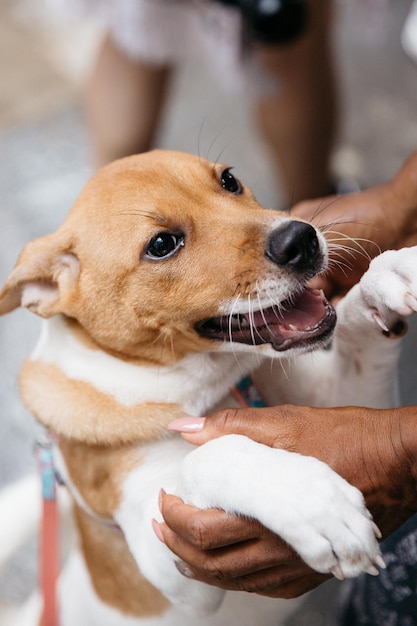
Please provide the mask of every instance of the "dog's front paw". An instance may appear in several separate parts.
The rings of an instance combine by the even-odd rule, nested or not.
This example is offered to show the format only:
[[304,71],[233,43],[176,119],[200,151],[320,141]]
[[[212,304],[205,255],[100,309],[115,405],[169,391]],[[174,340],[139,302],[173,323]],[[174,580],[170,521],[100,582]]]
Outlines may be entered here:
[[294,509],[293,519],[287,522],[286,539],[312,568],[323,573],[331,573],[338,579],[355,577],[364,572],[378,576],[378,570],[375,565],[385,568],[377,540],[382,536],[365,505],[364,498],[360,492],[328,467],[315,459],[308,458],[310,480]]
[[373,318],[387,336],[393,335],[397,336],[402,335],[406,327],[402,319],[417,311],[417,246],[394,251],[389,250],[372,260],[369,268],[360,281],[361,292]]
[[201,508],[215,507],[257,519],[264,525],[281,537],[298,552],[302,559],[315,570],[324,573],[332,573],[339,578],[354,577],[364,572],[378,574],[374,564],[383,566],[377,540],[380,534],[366,508],[362,494],[325,464],[314,458],[264,446],[239,435],[228,435],[208,442],[188,455],[184,462],[180,493],[185,501]]

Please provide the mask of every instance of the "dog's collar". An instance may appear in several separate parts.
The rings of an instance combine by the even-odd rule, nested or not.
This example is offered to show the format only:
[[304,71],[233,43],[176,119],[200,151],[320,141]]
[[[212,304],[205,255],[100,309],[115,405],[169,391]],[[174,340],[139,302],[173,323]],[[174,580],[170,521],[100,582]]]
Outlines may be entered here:
[[232,393],[236,399],[243,407],[256,408],[264,408],[268,406],[255,384],[250,376],[245,376],[240,380],[232,390]]

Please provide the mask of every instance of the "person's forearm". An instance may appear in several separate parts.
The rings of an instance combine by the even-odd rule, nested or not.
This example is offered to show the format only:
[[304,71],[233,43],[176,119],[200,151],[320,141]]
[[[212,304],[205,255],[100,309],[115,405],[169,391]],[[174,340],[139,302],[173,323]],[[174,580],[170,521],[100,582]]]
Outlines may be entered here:
[[[349,440],[346,439],[346,457],[343,464],[337,460],[331,463],[334,468],[362,491],[369,509],[385,537],[395,530],[413,514],[417,512],[417,407],[405,407],[391,410],[380,410],[362,409],[355,421],[357,430],[356,446],[349,447]],[[347,427],[347,438],[351,437],[351,426]],[[347,462],[351,456],[351,468]],[[355,407],[351,411],[358,411]]]
[[389,183],[393,198],[394,210],[398,224],[399,242],[399,246],[408,246],[417,245],[417,151],[410,156],[396,175]]
[[417,510],[417,407],[407,407],[389,410],[380,410],[357,407],[318,408],[284,405],[256,411],[256,420],[252,409],[229,410],[220,412],[206,419],[201,431],[184,435],[191,443],[200,444],[214,437],[230,433],[240,433],[272,447],[282,447],[294,452],[316,457],[325,462],[363,493],[367,504],[384,536],[388,535]]

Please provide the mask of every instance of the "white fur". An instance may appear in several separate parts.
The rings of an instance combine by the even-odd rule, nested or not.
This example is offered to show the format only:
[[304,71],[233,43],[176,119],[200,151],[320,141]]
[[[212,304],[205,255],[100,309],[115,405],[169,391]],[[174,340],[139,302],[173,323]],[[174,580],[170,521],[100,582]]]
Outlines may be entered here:
[[[100,350],[90,349],[78,342],[60,315],[43,321],[43,330],[39,341],[31,357],[32,360],[41,360],[55,365],[70,378],[87,382],[100,391],[113,396],[120,403],[129,406],[146,402],[161,402],[181,404],[186,412],[192,415],[201,415],[221,399],[234,384],[237,379],[256,364],[256,357],[248,355],[238,361],[229,353],[214,352],[187,356],[174,365],[163,367],[145,367],[120,360]],[[200,394],[195,393],[196,388],[202,389]]]
[[[102,602],[95,594],[81,554],[77,551],[72,555],[71,560],[65,570],[60,591],[60,599],[63,617],[62,622],[59,626],[194,626],[199,623],[195,616],[190,616],[179,608],[172,606],[163,615],[155,617],[145,617],[139,620],[122,614],[118,611]],[[275,599],[258,597],[249,594],[236,592],[227,595],[220,612],[202,619],[200,623],[206,626],[229,626],[235,622],[242,626],[253,626],[258,623],[260,613],[268,617],[268,623],[274,626],[279,626],[282,619],[290,613],[294,607],[290,608],[291,602],[286,606]],[[17,622],[15,626],[35,626],[33,622],[29,624],[21,624]],[[78,585],[72,584],[75,579]]]

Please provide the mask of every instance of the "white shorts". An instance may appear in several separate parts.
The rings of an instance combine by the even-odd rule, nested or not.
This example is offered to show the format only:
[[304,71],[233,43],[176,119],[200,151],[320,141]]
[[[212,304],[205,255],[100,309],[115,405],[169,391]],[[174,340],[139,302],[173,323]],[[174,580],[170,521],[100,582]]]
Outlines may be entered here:
[[[240,12],[234,7],[226,6],[212,0],[70,0],[48,0],[49,8],[55,13],[64,16],[75,16],[96,20],[109,33],[119,48],[132,59],[143,60],[163,65],[176,65],[186,61],[220,63],[222,59],[227,65],[240,64],[242,55],[242,23]],[[223,72],[221,66],[217,70]]]

